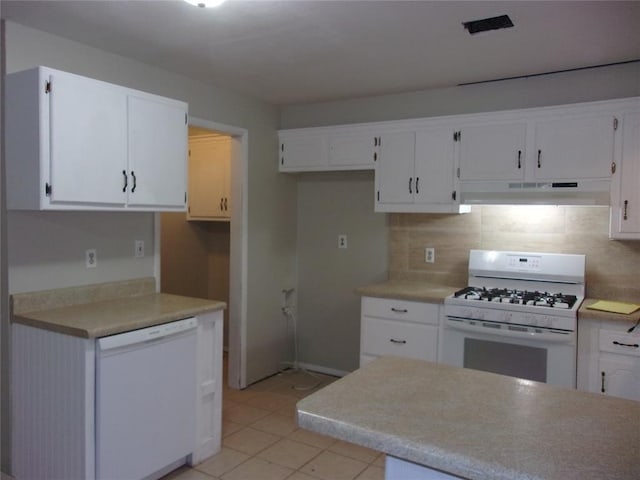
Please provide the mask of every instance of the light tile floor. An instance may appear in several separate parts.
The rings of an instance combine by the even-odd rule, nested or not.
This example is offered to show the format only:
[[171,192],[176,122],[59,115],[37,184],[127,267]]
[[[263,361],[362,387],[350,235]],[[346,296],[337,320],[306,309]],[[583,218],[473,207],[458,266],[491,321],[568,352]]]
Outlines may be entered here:
[[[225,386],[223,393],[222,450],[213,457],[194,467],[183,467],[166,476],[163,480],[379,480],[384,478],[384,454],[373,450],[301,429],[296,426],[295,405],[301,399],[335,380],[335,377],[315,374],[317,379],[303,372],[278,374],[253,385],[244,390],[232,390]],[[319,381],[320,385],[312,389],[304,390],[293,388],[311,386]]]

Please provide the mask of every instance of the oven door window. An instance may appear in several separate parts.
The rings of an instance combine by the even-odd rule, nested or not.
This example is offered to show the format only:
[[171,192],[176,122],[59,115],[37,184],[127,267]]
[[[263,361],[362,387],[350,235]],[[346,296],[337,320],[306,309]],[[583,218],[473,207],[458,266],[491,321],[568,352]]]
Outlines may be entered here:
[[547,349],[543,348],[492,341],[473,338],[464,338],[464,367],[484,371],[541,382],[547,382]]

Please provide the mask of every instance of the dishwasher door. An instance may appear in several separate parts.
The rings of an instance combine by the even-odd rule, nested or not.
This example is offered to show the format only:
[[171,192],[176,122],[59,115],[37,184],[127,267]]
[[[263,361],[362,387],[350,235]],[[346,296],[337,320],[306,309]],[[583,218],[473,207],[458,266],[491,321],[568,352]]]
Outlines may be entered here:
[[196,339],[197,319],[187,319],[98,339],[97,343],[96,376],[96,478],[100,480],[135,480],[150,478],[170,465],[183,460],[194,451],[196,434],[195,416],[196,404]]

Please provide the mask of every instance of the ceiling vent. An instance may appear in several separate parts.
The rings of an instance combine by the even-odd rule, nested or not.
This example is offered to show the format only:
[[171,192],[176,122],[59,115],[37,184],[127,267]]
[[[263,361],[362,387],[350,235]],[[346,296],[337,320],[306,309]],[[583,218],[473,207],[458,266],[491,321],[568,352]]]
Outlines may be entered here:
[[478,33],[487,31],[513,27],[514,25],[508,15],[502,15],[494,17],[479,20],[475,20],[463,23],[464,28],[472,35]]

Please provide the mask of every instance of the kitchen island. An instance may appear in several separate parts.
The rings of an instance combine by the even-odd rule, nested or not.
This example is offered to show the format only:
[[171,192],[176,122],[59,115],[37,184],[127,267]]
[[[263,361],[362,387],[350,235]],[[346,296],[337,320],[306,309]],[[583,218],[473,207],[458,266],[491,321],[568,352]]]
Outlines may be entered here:
[[417,360],[392,357],[382,357],[297,403],[299,427],[387,453],[387,479],[404,464],[412,471],[411,478],[464,478],[476,480],[505,479],[640,479],[639,447],[640,443],[640,402],[598,395],[500,375]]

